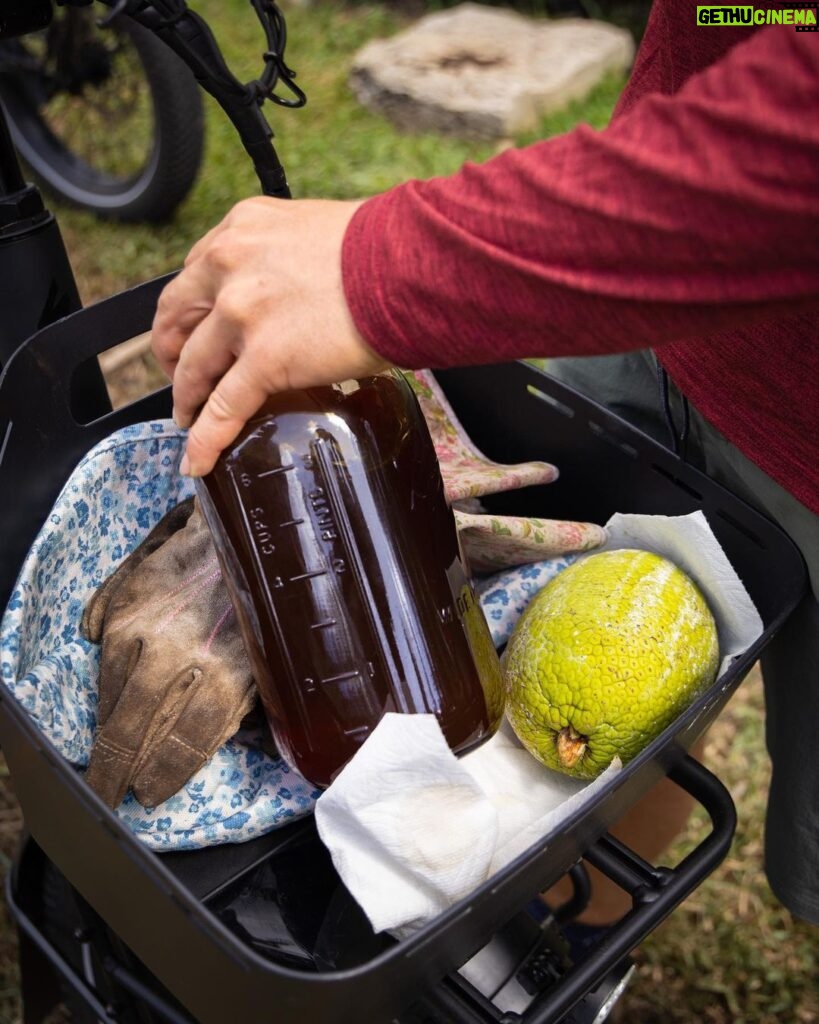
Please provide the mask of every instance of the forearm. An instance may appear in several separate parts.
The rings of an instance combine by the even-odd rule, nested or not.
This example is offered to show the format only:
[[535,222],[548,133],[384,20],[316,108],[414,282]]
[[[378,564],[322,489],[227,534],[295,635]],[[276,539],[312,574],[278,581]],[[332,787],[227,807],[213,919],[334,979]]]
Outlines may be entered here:
[[525,356],[613,352],[707,334],[782,314],[819,309],[819,122],[813,113],[819,92],[819,51],[814,37],[774,28],[761,31],[690,81],[675,97],[649,96],[613,126],[599,133],[582,127],[566,135],[522,150],[508,151],[483,166],[468,165],[455,176],[406,184],[362,206],[348,229],[342,251],[345,293],[359,332],[384,357],[404,366],[443,365]]

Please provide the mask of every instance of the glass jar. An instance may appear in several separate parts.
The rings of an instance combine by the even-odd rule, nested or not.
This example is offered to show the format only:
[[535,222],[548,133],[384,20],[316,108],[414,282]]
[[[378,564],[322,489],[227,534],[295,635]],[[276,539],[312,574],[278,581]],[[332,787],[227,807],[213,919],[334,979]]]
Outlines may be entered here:
[[501,721],[504,699],[500,666],[485,621],[466,574],[453,514],[447,503],[435,451],[415,395],[402,374],[392,371],[359,380],[272,396],[197,487],[247,647],[265,714],[280,754],[299,773],[318,786],[326,788],[387,712],[435,714],[452,751],[465,754],[492,735]]

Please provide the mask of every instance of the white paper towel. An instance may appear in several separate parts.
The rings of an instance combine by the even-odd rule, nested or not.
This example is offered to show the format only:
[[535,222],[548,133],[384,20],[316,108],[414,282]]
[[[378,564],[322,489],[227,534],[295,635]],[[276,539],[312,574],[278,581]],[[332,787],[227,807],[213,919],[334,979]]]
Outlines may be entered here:
[[[400,937],[410,934],[475,888],[543,836],[553,833],[581,805],[596,798],[621,769],[617,761],[593,782],[581,782],[547,770],[524,750],[506,723],[491,741],[458,760],[450,750],[434,716],[388,714],[316,804],[317,831],[330,851],[337,871],[378,932],[386,930]],[[608,539],[604,549],[632,547],[653,551],[672,560],[692,577],[706,596],[717,623],[722,659],[721,672],[761,634],[763,625],[751,599],[716,540],[702,512],[682,517],[616,515],[607,523]]]
[[506,723],[496,735],[477,750],[458,760],[450,750],[434,715],[410,715],[387,713],[359,751],[317,803],[315,813],[319,834],[330,850],[338,873],[366,913],[376,933],[386,930],[400,937],[411,933],[470,892],[552,828],[580,803],[591,798],[620,770],[619,761],[590,785],[547,771],[521,746]]

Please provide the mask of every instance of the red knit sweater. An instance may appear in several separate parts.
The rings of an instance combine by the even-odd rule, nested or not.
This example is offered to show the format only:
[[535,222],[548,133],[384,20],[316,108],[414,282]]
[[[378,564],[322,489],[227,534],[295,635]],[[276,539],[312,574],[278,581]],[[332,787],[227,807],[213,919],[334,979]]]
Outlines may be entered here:
[[609,128],[596,132],[583,125],[565,135],[503,154],[445,178],[409,182],[363,204],[348,228],[342,253],[345,293],[363,338],[395,364],[410,368],[492,362],[521,357],[590,354],[654,347],[669,373],[696,408],[760,467],[815,512],[819,504],[819,35],[782,25],[751,29],[696,25],[694,0],[656,0],[635,66]]

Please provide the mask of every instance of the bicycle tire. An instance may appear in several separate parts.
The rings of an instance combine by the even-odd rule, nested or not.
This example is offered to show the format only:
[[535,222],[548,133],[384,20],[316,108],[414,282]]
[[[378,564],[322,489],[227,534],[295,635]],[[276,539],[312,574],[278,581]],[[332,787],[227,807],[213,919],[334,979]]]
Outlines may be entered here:
[[71,205],[86,209],[101,217],[129,222],[161,222],[168,219],[193,186],[201,166],[204,144],[204,119],[202,95],[191,71],[178,56],[148,30],[127,18],[117,18],[116,26],[132,45],[149,92],[152,118],[151,148],[142,167],[122,177],[100,170],[74,152],[50,126],[35,91],[23,76],[0,75],[0,97],[6,110],[14,142],[25,163],[45,190]]

